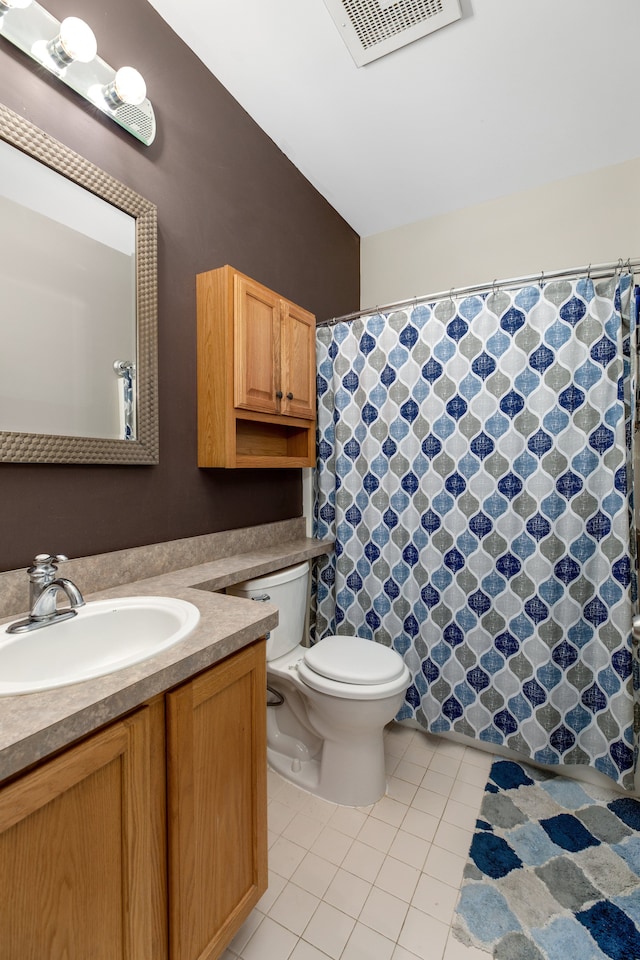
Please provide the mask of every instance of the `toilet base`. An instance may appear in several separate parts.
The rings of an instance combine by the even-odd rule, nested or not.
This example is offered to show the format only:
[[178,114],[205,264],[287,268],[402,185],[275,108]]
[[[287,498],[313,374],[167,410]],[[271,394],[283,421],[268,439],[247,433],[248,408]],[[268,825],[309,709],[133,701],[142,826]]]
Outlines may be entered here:
[[369,806],[385,796],[387,786],[385,768],[383,738],[379,736],[366,738],[366,742],[350,743],[346,752],[344,744],[325,741],[320,756],[308,759],[302,759],[279,752],[272,747],[267,747],[267,759],[270,767],[291,783],[325,800],[347,806]]

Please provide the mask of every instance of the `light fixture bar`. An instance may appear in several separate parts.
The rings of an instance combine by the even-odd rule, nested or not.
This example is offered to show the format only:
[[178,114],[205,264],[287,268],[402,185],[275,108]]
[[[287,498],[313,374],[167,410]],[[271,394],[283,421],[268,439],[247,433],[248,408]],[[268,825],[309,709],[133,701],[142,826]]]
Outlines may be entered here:
[[153,107],[146,95],[144,80],[133,67],[122,67],[117,71],[95,54],[93,35],[89,27],[77,18],[68,18],[61,23],[34,0],[0,0],[0,36],[11,42],[36,62],[48,70],[128,132],[146,145],[150,145],[155,138],[156,125]]

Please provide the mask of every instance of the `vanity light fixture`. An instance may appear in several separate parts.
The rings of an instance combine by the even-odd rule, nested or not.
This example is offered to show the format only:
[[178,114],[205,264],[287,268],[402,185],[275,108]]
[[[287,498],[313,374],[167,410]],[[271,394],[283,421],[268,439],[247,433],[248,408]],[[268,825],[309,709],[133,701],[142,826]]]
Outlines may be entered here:
[[47,54],[58,68],[65,68],[74,61],[87,64],[94,59],[97,53],[97,42],[94,34],[90,27],[82,20],[76,17],[67,17],[61,22],[59,34],[47,43],[45,49]]
[[97,42],[92,30],[84,21],[77,17],[67,17],[60,23],[34,0],[0,0],[0,36],[10,41],[39,64],[43,66],[143,143],[150,145],[155,138],[156,126],[153,108],[146,95],[146,84],[140,73],[133,67],[122,67],[116,71],[97,55]]
[[1,16],[10,9],[23,9],[29,6],[32,0],[0,0],[0,16]]

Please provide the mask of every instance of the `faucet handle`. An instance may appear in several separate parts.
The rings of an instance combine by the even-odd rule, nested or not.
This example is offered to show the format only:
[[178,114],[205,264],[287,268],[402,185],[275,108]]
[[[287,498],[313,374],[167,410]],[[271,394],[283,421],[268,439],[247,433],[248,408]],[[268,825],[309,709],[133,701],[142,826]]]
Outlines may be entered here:
[[32,577],[38,578],[44,576],[51,576],[56,572],[57,568],[56,563],[68,560],[68,557],[62,554],[56,555],[43,554],[36,555],[32,565],[27,569],[27,573]]

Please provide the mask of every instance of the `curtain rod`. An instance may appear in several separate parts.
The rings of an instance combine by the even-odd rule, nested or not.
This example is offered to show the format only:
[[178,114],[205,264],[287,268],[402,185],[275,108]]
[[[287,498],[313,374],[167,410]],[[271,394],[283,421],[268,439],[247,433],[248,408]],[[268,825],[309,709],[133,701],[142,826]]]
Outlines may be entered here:
[[500,280],[464,287],[452,288],[446,291],[414,297],[385,305],[372,307],[318,322],[315,327],[331,326],[339,322],[347,322],[370,314],[387,312],[409,306],[413,306],[423,303],[457,298],[490,289],[495,292],[501,289],[507,289],[534,283],[542,283],[561,278],[585,274],[592,279],[602,278],[620,271],[633,272],[633,268],[640,267],[640,258],[623,260],[621,258],[615,262],[579,267],[547,273],[543,271],[532,275]]

